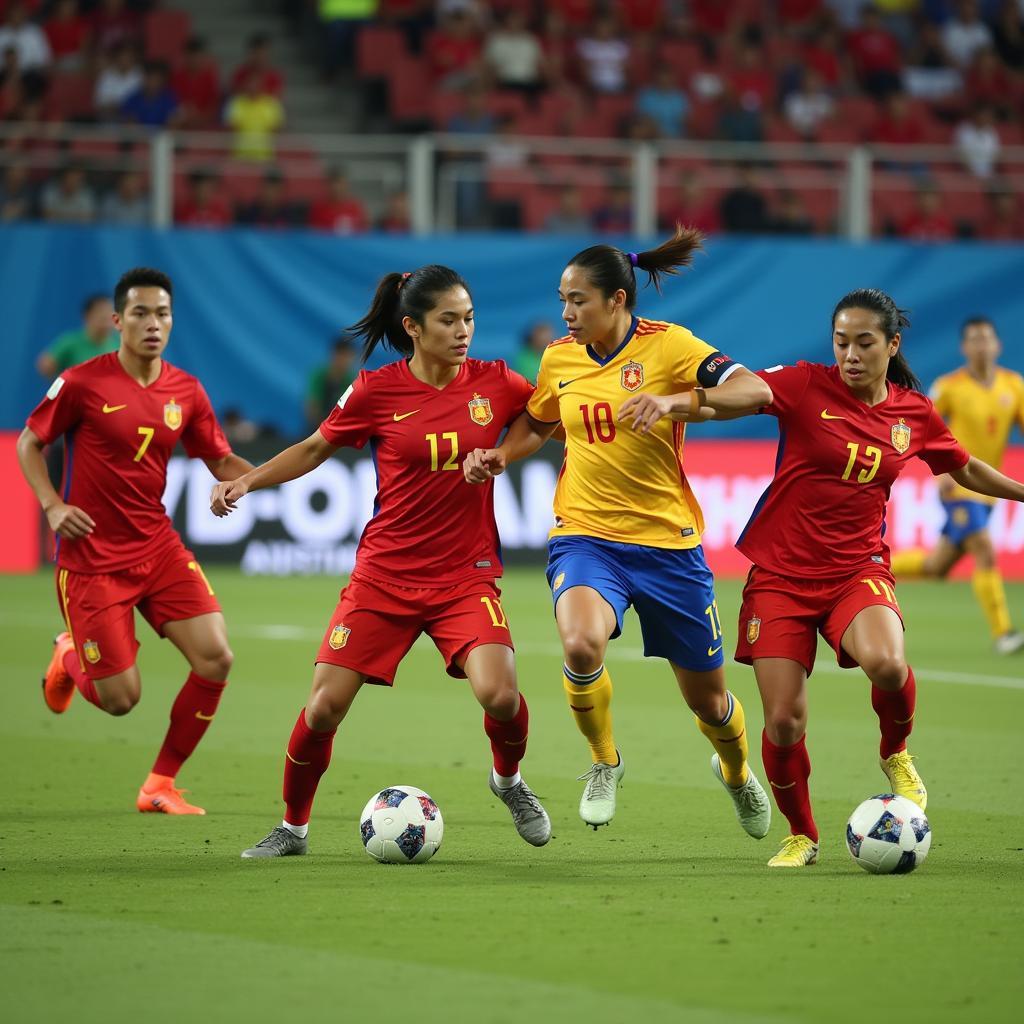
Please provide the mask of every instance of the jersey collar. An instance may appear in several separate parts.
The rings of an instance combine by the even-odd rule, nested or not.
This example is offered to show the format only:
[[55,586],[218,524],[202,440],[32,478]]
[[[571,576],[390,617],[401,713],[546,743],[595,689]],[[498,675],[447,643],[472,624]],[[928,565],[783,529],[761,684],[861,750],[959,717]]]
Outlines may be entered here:
[[602,357],[588,344],[586,347],[586,351],[589,357],[599,365],[604,366],[613,360],[625,347],[633,337],[637,329],[639,321],[639,317],[633,316],[631,319],[631,325],[625,337],[618,347],[610,354],[606,357]]

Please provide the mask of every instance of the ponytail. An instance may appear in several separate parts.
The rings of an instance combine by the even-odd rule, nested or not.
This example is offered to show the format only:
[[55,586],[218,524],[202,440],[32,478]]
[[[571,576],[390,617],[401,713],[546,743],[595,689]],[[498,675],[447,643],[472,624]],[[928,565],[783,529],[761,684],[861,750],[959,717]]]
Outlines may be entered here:
[[[887,340],[891,341],[895,335],[911,325],[906,310],[900,309],[889,295],[878,289],[858,289],[849,293],[838,302],[832,314],[832,327],[834,331],[836,317],[842,310],[850,308],[864,309],[875,313]],[[918,391],[922,390],[921,382],[912,370],[903,354],[902,343],[895,355],[890,358],[886,375],[887,380],[899,386]]]

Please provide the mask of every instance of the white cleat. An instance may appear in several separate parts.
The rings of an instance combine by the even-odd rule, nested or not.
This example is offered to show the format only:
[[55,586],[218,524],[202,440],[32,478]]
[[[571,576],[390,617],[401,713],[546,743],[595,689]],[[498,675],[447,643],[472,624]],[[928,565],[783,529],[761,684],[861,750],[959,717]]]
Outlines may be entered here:
[[997,638],[994,643],[995,651],[1001,655],[1008,655],[1016,653],[1024,649],[1024,633],[1016,631],[1011,631]]
[[616,805],[616,789],[621,784],[624,774],[624,763],[619,753],[618,764],[595,763],[577,780],[587,782],[579,807],[580,818],[596,830],[599,826],[608,824],[614,816]]
[[747,769],[747,781],[739,787],[732,787],[725,780],[722,772],[719,754],[714,753],[711,760],[712,771],[729,794],[734,804],[738,820],[746,833],[756,839],[763,839],[769,831],[771,820],[771,804],[765,791],[748,764]]

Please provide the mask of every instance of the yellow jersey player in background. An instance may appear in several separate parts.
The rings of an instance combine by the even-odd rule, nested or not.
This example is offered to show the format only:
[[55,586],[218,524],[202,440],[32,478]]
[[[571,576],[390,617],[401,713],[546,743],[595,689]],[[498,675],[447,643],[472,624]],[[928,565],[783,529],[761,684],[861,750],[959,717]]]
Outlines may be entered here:
[[682,327],[635,316],[638,267],[655,283],[689,263],[702,238],[697,230],[677,228],[675,236],[651,251],[631,254],[609,245],[595,245],[574,256],[562,274],[558,292],[569,334],[544,350],[535,393],[498,448],[472,451],[463,465],[468,481],[479,483],[504,470],[508,462],[533,454],[561,424],[566,434],[566,458],[557,483],[547,573],[564,654],[563,684],[576,724],[590,745],[592,760],[579,810],[582,820],[595,828],[611,821],[624,768],[613,735],[610,708],[612,682],[604,661],[608,642],[620,635],[624,613],[632,604],[641,624],[645,656],[668,659],[684,698],[713,747],[712,770],[731,796],[743,829],[754,838],[764,838],[770,823],[770,803],[748,764],[743,708],[725,686],[723,639],[712,577],[701,548],[702,515],[683,471],[684,422],[753,412],[772,401],[769,385]]
[[[1014,425],[1024,430],[1024,376],[996,365],[1002,347],[993,323],[985,317],[973,317],[964,323],[961,334],[961,349],[966,365],[936,380],[930,396],[955,437],[971,455],[999,469]],[[892,557],[892,571],[898,576],[944,578],[966,553],[974,558],[973,590],[990,626],[997,653],[1012,654],[1024,648],[1024,635],[1013,628],[991,538],[987,526],[996,499],[963,489],[947,476],[939,477],[940,498],[947,516],[938,544],[932,551],[914,550],[900,552]]]

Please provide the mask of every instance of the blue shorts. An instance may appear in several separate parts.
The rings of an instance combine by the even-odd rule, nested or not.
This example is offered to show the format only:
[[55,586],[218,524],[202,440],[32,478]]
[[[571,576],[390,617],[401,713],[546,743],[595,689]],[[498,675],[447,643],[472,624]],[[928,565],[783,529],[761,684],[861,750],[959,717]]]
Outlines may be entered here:
[[967,537],[986,528],[993,506],[986,503],[969,500],[942,501],[947,517],[941,534],[957,546],[961,546]]
[[549,558],[546,574],[556,606],[560,596],[575,585],[596,589],[614,610],[617,624],[610,639],[620,636],[624,612],[632,604],[640,622],[646,657],[660,657],[690,671],[709,671],[724,665],[722,632],[714,592],[714,582],[700,546],[683,550],[658,548],[603,540],[585,536],[563,536],[549,540]]

